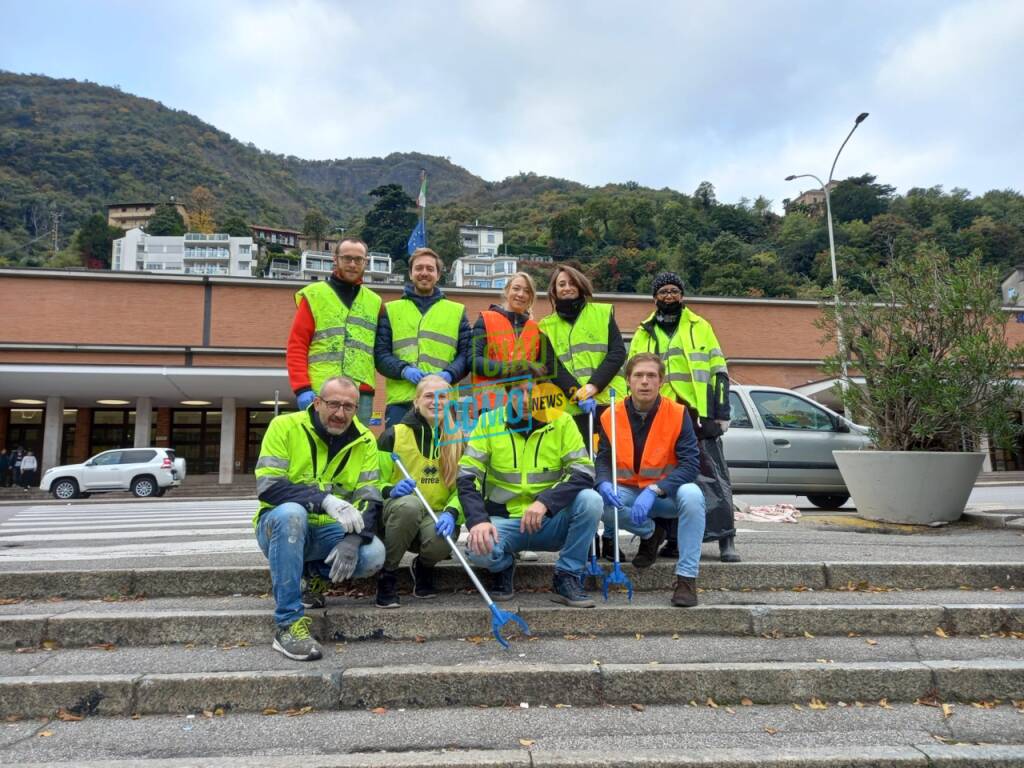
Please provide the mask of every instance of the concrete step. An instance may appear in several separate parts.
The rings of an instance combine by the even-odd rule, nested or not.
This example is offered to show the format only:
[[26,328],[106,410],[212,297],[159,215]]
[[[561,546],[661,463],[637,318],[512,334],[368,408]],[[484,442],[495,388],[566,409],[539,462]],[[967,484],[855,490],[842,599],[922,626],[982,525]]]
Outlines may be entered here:
[[819,702],[910,702],[933,698],[945,702],[1004,701],[1024,699],[1024,660],[984,658],[971,660],[873,661],[661,663],[567,663],[492,660],[476,664],[402,664],[398,666],[345,667],[313,662],[298,670],[276,668],[240,671],[3,676],[0,680],[0,712],[23,717],[55,716],[62,710],[77,715],[118,716],[197,713],[202,711],[249,712],[309,707],[321,710],[444,708],[454,706],[549,706],[597,707],[608,705],[697,705],[711,699],[719,706],[742,706],[744,702],[807,706]]
[[75,766],[81,768],[293,768],[299,764],[324,768],[437,768],[441,766],[588,768],[614,765],[641,768],[909,768],[1004,768],[1021,765],[1024,757],[1020,736],[1021,715],[1007,702],[989,709],[955,705],[949,716],[934,707],[895,703],[883,708],[872,702],[861,707],[832,705],[822,710],[763,705],[728,707],[649,706],[640,711],[627,705],[592,708],[458,708],[375,712],[363,711],[314,711],[298,716],[229,713],[224,716],[145,716],[138,718],[87,718],[81,722],[24,721],[7,724],[0,747],[0,762],[8,766]]
[[[552,602],[547,594],[521,594],[503,607],[525,618],[532,633],[539,636],[664,634],[669,633],[775,637],[861,634],[917,635],[936,633],[975,635],[1024,631],[1024,604],[1017,592],[987,593],[960,591],[931,594],[926,592],[877,594],[815,592],[813,604],[793,604],[793,593],[708,593],[705,603],[693,609],[671,607],[666,593],[637,593],[631,603],[619,594],[591,609],[570,609]],[[261,643],[273,629],[273,604],[269,598],[239,598],[171,598],[108,603],[75,601],[17,603],[0,607],[0,648],[41,647],[47,642],[62,647],[83,647],[104,643],[129,646],[196,643]],[[317,637],[339,641],[373,639],[437,639],[489,635],[491,616],[476,595],[456,594],[429,601],[407,599],[400,609],[381,610],[364,598],[332,598],[325,609],[309,611]]]
[[[742,590],[788,589],[866,591],[892,589],[1024,589],[1024,562],[993,563],[879,562],[748,562],[733,564],[702,562],[699,586],[706,590],[723,589]],[[269,571],[264,564],[249,566],[147,568],[91,570],[72,568],[57,570],[14,570],[0,572],[0,595],[7,597],[35,598],[64,597],[81,599],[141,595],[153,597],[247,594],[263,594],[270,589]],[[643,571],[626,564],[623,569],[637,591],[670,589],[674,583],[674,564],[666,559]],[[520,563],[516,572],[516,588],[522,591],[550,589],[552,577],[551,562]],[[473,589],[462,567],[447,561],[437,567],[437,587],[443,591]],[[371,595],[375,590],[374,579],[355,581],[345,587]],[[399,589],[409,590],[412,584],[406,568],[399,571]]]

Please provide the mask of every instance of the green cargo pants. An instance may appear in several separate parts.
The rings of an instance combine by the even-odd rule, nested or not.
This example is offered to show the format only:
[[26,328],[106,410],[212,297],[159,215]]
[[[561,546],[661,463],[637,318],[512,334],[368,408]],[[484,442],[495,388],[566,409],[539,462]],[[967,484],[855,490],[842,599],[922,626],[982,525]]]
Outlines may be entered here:
[[[387,500],[383,507],[384,541],[386,552],[384,568],[388,570],[396,570],[406,551],[418,552],[423,566],[432,567],[438,562],[451,556],[450,550],[445,540],[435,533],[435,524],[415,494],[410,494],[405,496]],[[453,540],[457,540],[460,529],[457,525],[452,535]]]

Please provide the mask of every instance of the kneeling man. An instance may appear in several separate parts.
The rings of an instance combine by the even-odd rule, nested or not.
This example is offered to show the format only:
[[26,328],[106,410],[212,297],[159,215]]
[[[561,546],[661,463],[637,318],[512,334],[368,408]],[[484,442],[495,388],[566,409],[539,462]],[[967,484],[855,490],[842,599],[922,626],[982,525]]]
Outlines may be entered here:
[[[379,571],[385,559],[385,547],[374,535],[382,503],[376,440],[355,416],[359,401],[359,389],[352,380],[342,377],[328,378],[308,409],[275,417],[267,428],[255,472],[260,509],[253,520],[258,542],[269,561],[276,609],[274,615],[277,628],[272,647],[291,659],[314,660],[322,657],[321,649],[310,633],[311,618],[304,616],[304,607],[322,607],[325,581],[339,582],[354,577],[367,577]],[[301,582],[308,567],[312,590],[304,596]]]
[[[705,500],[695,481],[699,468],[699,450],[694,429],[684,406],[661,397],[659,393],[665,374],[665,367],[660,357],[652,353],[640,353],[629,359],[626,366],[626,375],[631,395],[616,402],[615,412],[608,408],[601,416],[600,442],[597,458],[597,488],[605,503],[603,550],[613,545],[610,538],[614,529],[614,506],[619,508],[619,527],[641,536],[640,548],[632,562],[638,569],[652,566],[665,536],[664,530],[656,526],[652,518],[677,518],[679,557],[675,571],[677,578],[671,604],[681,607],[691,607],[697,605],[696,582],[705,523]],[[613,417],[615,419],[618,495],[613,491],[610,436]]]

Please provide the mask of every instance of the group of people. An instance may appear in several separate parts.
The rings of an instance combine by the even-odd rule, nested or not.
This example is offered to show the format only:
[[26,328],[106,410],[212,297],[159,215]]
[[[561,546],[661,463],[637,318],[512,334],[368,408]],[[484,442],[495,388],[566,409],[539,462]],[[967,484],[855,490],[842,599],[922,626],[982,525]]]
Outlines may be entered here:
[[[504,287],[504,302],[482,312],[471,327],[463,304],[447,299],[438,286],[445,266],[435,251],[421,247],[409,259],[409,279],[402,297],[386,303],[361,281],[368,253],[362,240],[347,237],[334,248],[334,274],[299,291],[287,351],[287,367],[299,410],[275,418],[267,428],[256,467],[259,508],[253,522],[257,539],[269,562],[276,606],[274,648],[290,658],[308,661],[322,656],[304,610],[323,606],[330,584],[377,574],[376,606],[399,608],[398,571],[406,552],[416,553],[410,567],[414,598],[436,598],[435,569],[465,526],[469,562],[492,574],[488,592],[496,602],[513,598],[517,557],[527,551],[557,552],[550,594],[553,601],[578,609],[595,606],[584,588],[584,568],[592,546],[607,560],[615,557],[614,525],[640,538],[632,566],[647,568],[668,551],[676,560],[672,605],[694,607],[702,541],[718,540],[722,561],[736,562],[731,494],[719,438],[730,420],[727,364],[710,324],[685,305],[683,280],[671,272],[658,275],[653,284],[654,310],[635,332],[627,351],[611,305],[596,301],[589,278],[572,266],[557,265],[547,287],[552,312],[538,322],[532,315],[537,289],[528,273],[515,273]],[[378,371],[386,382],[385,431],[376,439],[368,428]]]
[[20,486],[25,490],[34,485],[38,464],[37,459],[32,450],[25,450],[22,446],[18,446],[9,452],[5,449],[0,449],[0,487],[10,487],[14,485]]

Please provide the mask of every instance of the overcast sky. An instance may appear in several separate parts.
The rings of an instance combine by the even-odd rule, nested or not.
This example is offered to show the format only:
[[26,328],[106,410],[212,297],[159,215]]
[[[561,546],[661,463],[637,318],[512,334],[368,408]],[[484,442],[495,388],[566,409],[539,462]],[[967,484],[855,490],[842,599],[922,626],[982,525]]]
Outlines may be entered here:
[[628,181],[692,192],[701,180],[711,180],[724,203],[762,194],[778,203],[808,186],[782,181],[791,172],[827,176],[833,157],[859,111],[871,113],[842,153],[836,178],[870,172],[902,191],[914,186],[966,187],[977,195],[991,188],[1022,188],[1024,108],[1024,4],[1021,0],[840,2],[718,2],[534,0],[470,0],[331,2],[326,0],[118,2],[0,0],[5,33],[0,52],[0,69],[92,80],[183,109],[258,147],[311,159],[380,156],[399,150],[442,155],[491,181],[527,170],[593,184]]

